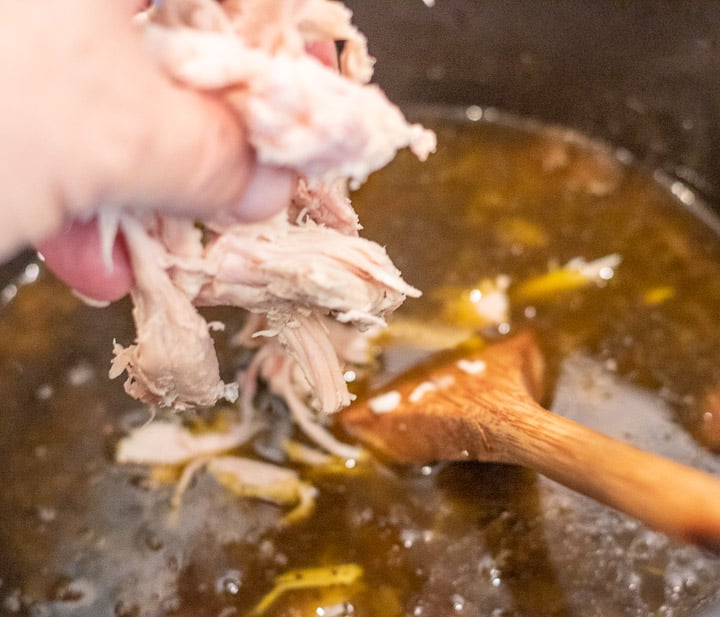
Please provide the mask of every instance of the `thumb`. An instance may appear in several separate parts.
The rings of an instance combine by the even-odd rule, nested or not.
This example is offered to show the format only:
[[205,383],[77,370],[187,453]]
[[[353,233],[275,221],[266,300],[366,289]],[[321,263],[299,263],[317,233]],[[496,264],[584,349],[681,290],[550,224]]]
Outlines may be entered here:
[[[222,209],[245,221],[261,220],[288,206],[296,176],[288,170],[257,165],[240,123],[220,101],[178,88],[169,88],[163,93],[166,98],[158,105],[146,108],[143,123],[151,128],[145,144],[139,150],[140,155],[131,159],[131,164],[113,177],[109,192],[111,202],[177,214],[212,217],[213,212]],[[130,263],[122,238],[116,240],[112,253],[113,267],[108,271],[101,256],[101,244],[96,219],[85,222],[75,221],[68,227],[39,243],[38,247],[50,269],[83,296],[100,301],[113,301],[123,296],[134,284]]]
[[111,202],[170,213],[197,216],[211,216],[214,211],[228,211],[242,220],[256,220],[266,218],[288,206],[296,177],[290,170],[257,164],[253,150],[247,141],[245,128],[231,109],[216,96],[194,92],[163,80],[143,108],[141,120],[143,124],[135,157],[114,177],[109,191]]

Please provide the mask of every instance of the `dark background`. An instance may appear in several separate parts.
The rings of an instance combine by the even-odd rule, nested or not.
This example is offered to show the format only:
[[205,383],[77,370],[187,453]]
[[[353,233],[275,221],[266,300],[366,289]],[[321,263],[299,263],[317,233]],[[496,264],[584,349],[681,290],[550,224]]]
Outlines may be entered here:
[[419,102],[490,106],[568,126],[625,148],[650,165],[662,169],[692,186],[712,202],[720,201],[720,2],[680,1],[576,1],[438,0],[431,9],[420,0],[358,0],[348,2],[355,15],[355,21],[368,36],[371,51],[378,59],[376,79],[395,101],[405,104]]

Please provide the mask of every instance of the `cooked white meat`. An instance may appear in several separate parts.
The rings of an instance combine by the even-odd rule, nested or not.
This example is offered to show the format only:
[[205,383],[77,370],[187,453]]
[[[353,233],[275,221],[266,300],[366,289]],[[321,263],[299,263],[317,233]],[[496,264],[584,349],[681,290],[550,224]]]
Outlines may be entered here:
[[[410,147],[422,159],[435,147],[434,135],[418,125],[411,125],[375,85],[367,85],[374,61],[368,56],[364,37],[350,24],[350,12],[340,3],[327,0],[225,0],[167,0],[137,17],[150,49],[173,78],[222,98],[238,115],[261,162],[292,169],[298,173],[298,182],[290,210],[270,221],[253,225],[213,220],[202,221],[202,233],[194,221],[161,217],[139,219],[125,211],[119,216],[137,276],[134,292],[137,343],[127,348],[117,345],[111,376],[127,370],[126,391],[144,402],[178,408],[213,405],[219,398],[236,399],[236,384],[222,383],[208,325],[192,306],[226,305],[239,306],[264,317],[265,335],[273,339],[273,357],[284,348],[283,371],[255,371],[267,379],[275,378],[275,391],[287,393],[292,387],[299,397],[323,413],[333,412],[350,401],[328,318],[363,328],[384,324],[383,317],[419,291],[404,282],[382,247],[358,235],[359,223],[347,196],[346,182],[362,183],[370,172],[386,164],[400,147]],[[339,72],[305,52],[310,44],[344,40]],[[295,376],[299,369],[312,394],[308,394]],[[289,381],[278,386],[278,375],[284,375]]]
[[224,384],[219,376],[219,366],[208,324],[196,311],[184,293],[173,284],[167,272],[167,255],[160,244],[150,236],[136,219],[126,216],[123,220],[123,230],[127,239],[136,280],[136,287],[131,293],[134,306],[134,318],[137,325],[137,339],[135,344],[125,348],[115,343],[115,357],[110,372],[112,378],[126,370],[128,375],[124,388],[130,395],[147,403],[171,407],[181,410],[193,406],[210,406],[222,398],[232,401],[238,397],[237,384]]
[[178,423],[166,421],[155,421],[134,430],[119,442],[116,452],[116,460],[121,463],[132,463],[158,465],[184,465],[196,459],[205,460],[236,448],[246,442],[261,427],[247,423],[232,425],[226,431],[210,430],[196,434]]
[[288,212],[288,220],[293,221],[301,220],[305,217],[318,224],[335,230],[346,235],[357,235],[360,228],[358,217],[351,204],[344,181],[327,182],[313,181],[306,178],[300,178]]
[[[422,159],[435,148],[435,135],[418,125],[410,124],[377,86],[365,84],[372,74],[372,62],[367,54],[365,40],[349,22],[350,14],[341,4],[327,0],[240,0],[219,5],[213,0],[165,0],[159,8],[151,9],[143,21],[148,46],[168,72],[179,81],[203,90],[221,90],[245,123],[249,137],[261,162],[294,169],[308,177],[326,180],[349,179],[357,184],[363,182],[371,172],[387,164],[399,149],[408,146]],[[341,59],[342,73],[332,70],[305,52],[305,44],[318,40],[344,40],[346,48]]]
[[343,365],[338,359],[321,316],[331,315],[339,321],[365,327],[382,323],[382,316],[398,307],[407,295],[416,296],[419,292],[404,282],[381,247],[358,236],[347,236],[310,222],[293,226],[282,216],[269,223],[232,226],[203,247],[199,233],[173,219],[161,219],[153,229],[127,214],[122,223],[136,273],[136,287],[132,293],[138,335],[136,344],[126,349],[117,344],[111,377],[128,370],[127,392],[144,402],[182,409],[194,405],[210,406],[220,398],[235,400],[237,387],[220,382],[219,368],[208,326],[192,305],[235,305],[267,316],[268,328],[277,336],[300,366],[315,394],[318,409],[328,413],[348,404],[350,399],[342,376]]
[[368,325],[380,322],[383,315],[396,309],[407,295],[416,296],[419,292],[403,281],[382,247],[363,238],[343,235],[331,229],[307,221],[298,225],[289,224],[285,218],[278,218],[273,221],[256,225],[236,225],[226,230],[207,246],[205,263],[210,279],[197,298],[200,304],[229,304],[268,314],[273,322],[284,322],[295,308],[320,308],[326,313],[331,313],[340,321]]

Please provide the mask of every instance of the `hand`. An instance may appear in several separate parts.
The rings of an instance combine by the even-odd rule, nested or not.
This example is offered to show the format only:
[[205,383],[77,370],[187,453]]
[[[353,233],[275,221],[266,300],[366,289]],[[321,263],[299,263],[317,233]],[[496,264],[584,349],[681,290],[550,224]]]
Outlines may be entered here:
[[24,246],[37,242],[52,270],[83,294],[102,300],[113,300],[125,294],[133,282],[121,238],[114,246],[115,269],[108,274],[100,260],[98,236],[94,224],[75,222],[106,204],[117,204],[199,216],[220,208],[232,209],[241,219],[263,219],[288,205],[293,177],[289,171],[257,166],[240,124],[220,100],[183,89],[166,78],[149,59],[131,22],[135,0],[104,2],[93,0],[49,0],[39,7],[26,2],[0,2],[0,81],[3,85],[0,158],[0,259],[5,259]]

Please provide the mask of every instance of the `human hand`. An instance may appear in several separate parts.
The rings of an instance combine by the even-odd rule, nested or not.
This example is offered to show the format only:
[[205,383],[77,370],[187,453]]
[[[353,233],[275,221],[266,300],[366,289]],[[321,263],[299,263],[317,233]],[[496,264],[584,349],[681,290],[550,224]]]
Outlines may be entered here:
[[224,207],[246,221],[264,218],[288,205],[294,176],[290,171],[259,166],[245,139],[242,125],[220,100],[184,89],[171,82],[151,61],[130,21],[136,1],[102,2],[95,0],[50,0],[40,7],[27,3],[0,3],[0,81],[4,86],[0,129],[4,141],[0,154],[0,184],[3,203],[0,212],[0,259],[5,259],[24,246],[35,242],[43,253],[50,268],[81,293],[99,300],[113,300],[125,294],[132,284],[132,276],[121,238],[114,245],[114,270],[107,272],[101,260],[96,224],[77,222],[104,205],[120,205],[201,216]]

